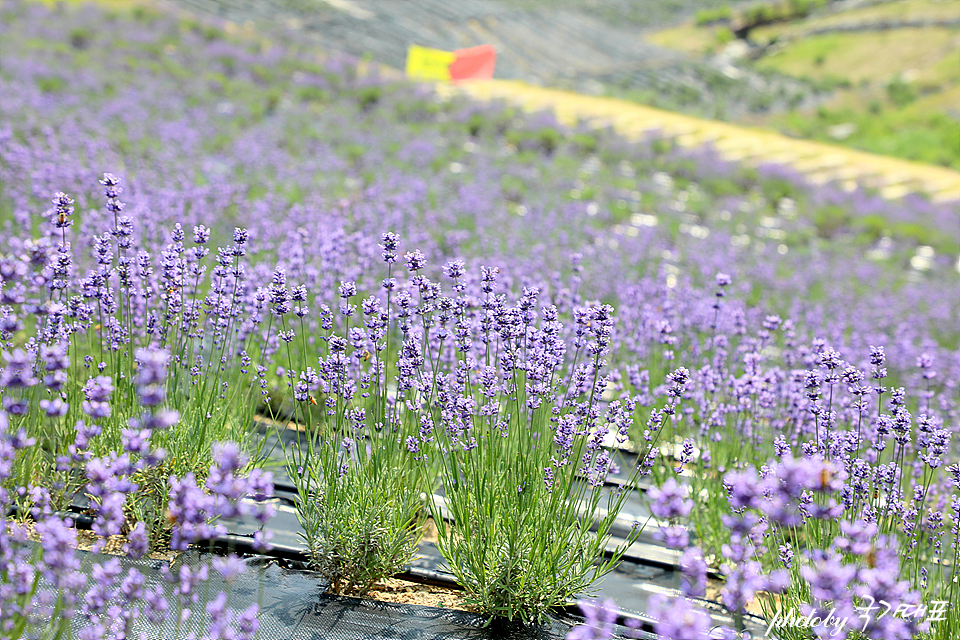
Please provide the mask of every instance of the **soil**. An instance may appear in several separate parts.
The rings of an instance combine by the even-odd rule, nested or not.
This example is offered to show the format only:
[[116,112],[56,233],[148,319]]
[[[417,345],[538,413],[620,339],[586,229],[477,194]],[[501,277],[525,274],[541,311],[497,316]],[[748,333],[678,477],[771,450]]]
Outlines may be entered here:
[[[100,553],[125,557],[124,546],[127,540],[122,534],[106,538],[105,544]],[[90,531],[78,529],[76,533],[77,543],[76,549],[83,551],[90,551],[96,542],[104,538]],[[169,549],[153,551],[147,557],[151,559],[171,562],[177,557],[178,553]],[[40,543],[41,538],[31,521],[25,521],[22,525],[27,531],[29,540]]]
[[394,603],[409,604],[474,611],[464,600],[465,591],[410,582],[395,578],[388,578],[377,583],[366,597],[370,599]]
[[[464,590],[431,585],[427,585],[396,578],[388,578],[377,583],[366,597],[370,599],[388,602],[448,608],[475,612],[476,610],[465,603],[465,594]],[[438,538],[436,526],[432,518],[427,518],[424,524],[423,539],[436,544]]]
[[[126,537],[121,535],[108,537],[101,552],[105,554],[123,556],[127,555],[123,549],[126,542]],[[101,536],[87,530],[77,530],[77,548],[80,550],[89,551],[97,541],[102,540]],[[147,557],[150,559],[171,562],[177,557],[178,553],[168,548],[151,552]]]
[[[722,602],[721,591],[724,586],[724,582],[713,578],[708,578],[704,599],[718,603]],[[776,598],[776,594],[762,593],[757,593],[757,596],[746,605],[746,612],[761,617],[764,615],[761,607],[760,598]]]

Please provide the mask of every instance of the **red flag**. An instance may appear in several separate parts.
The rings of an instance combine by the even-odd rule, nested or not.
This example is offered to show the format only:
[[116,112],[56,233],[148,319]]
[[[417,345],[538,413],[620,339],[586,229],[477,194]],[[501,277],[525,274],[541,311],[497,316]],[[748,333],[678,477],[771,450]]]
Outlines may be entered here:
[[494,47],[489,44],[454,51],[456,58],[450,65],[449,70],[452,81],[472,79],[489,79],[493,77],[496,59],[496,53]]

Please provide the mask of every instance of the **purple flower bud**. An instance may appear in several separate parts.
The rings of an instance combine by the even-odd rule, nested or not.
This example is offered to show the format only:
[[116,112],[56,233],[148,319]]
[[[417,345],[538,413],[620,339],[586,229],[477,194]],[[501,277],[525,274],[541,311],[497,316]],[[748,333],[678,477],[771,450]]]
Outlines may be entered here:
[[49,417],[61,417],[66,415],[69,409],[69,405],[59,398],[54,398],[53,400],[43,399],[39,401],[39,408]]
[[707,613],[684,598],[672,598],[658,594],[648,599],[648,609],[657,621],[654,626],[657,637],[663,640],[707,640],[713,623],[711,619]]
[[146,406],[155,406],[162,403],[165,398],[165,382],[167,367],[171,356],[167,350],[156,347],[138,348],[135,355],[138,367],[136,381],[142,404]]
[[648,496],[651,501],[651,511],[656,517],[666,520],[673,520],[687,517],[693,508],[693,501],[686,498],[689,493],[688,488],[678,484],[674,478],[669,478],[662,486],[651,488],[648,492]]
[[705,594],[707,578],[707,565],[702,552],[698,547],[690,547],[685,550],[680,559],[679,564],[683,576],[681,589],[685,595],[692,597],[703,597]]
[[212,453],[213,463],[218,474],[224,474],[233,473],[240,470],[247,462],[247,457],[243,455],[238,445],[232,442],[224,442],[220,443],[215,443],[212,448]]
[[225,557],[217,557],[212,560],[211,564],[214,570],[218,572],[228,584],[232,582],[238,577],[245,572],[246,566],[240,558],[232,554]]
[[54,221],[56,228],[66,228],[73,224],[69,217],[74,211],[74,200],[70,198],[64,192],[57,192],[52,201],[56,208]]
[[459,259],[447,263],[443,268],[443,273],[448,277],[452,279],[462,278],[465,274],[465,265],[464,261]]
[[148,538],[145,525],[142,521],[138,521],[130,531],[127,536],[127,542],[124,547],[124,551],[131,559],[138,559],[144,557],[149,551],[149,547]]
[[203,225],[195,226],[193,232],[194,234],[194,242],[197,244],[202,245],[207,243],[209,239],[211,230]]
[[36,385],[39,381],[33,374],[33,369],[31,360],[27,353],[21,349],[16,349],[11,352],[4,352],[3,357],[5,361],[5,365],[0,375],[0,387],[7,388],[15,388],[30,387]]
[[580,600],[578,604],[585,618],[584,623],[578,625],[568,633],[565,640],[608,640],[613,637],[618,613],[616,605],[613,599],[608,598],[599,603],[584,599]]
[[413,271],[419,271],[425,266],[426,260],[424,255],[418,250],[412,252],[408,252],[404,255],[408,270]]

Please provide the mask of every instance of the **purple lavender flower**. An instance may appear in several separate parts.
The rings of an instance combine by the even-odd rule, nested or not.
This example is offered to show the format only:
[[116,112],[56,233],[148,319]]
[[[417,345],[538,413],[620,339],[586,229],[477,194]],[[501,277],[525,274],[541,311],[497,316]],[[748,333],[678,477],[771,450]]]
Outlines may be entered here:
[[566,635],[566,640],[608,640],[613,637],[617,616],[617,609],[616,604],[612,599],[608,598],[598,604],[589,600],[580,600],[578,604],[585,617],[584,623],[576,626]]
[[682,573],[681,590],[684,594],[690,597],[703,597],[705,594],[707,578],[707,565],[702,552],[698,547],[690,547],[685,550],[680,559],[679,564]]
[[5,365],[0,375],[0,387],[10,389],[34,386],[40,381],[34,377],[32,362],[28,354],[21,349],[16,349],[11,352],[4,352],[3,357],[5,361]]
[[459,259],[448,262],[442,269],[444,274],[448,277],[455,280],[461,278],[465,275],[465,265],[464,261]]
[[64,229],[72,225],[72,221],[70,217],[74,211],[74,200],[70,198],[64,192],[57,192],[54,196],[52,201],[55,206],[55,219],[54,221],[56,228]]
[[834,546],[838,549],[855,555],[862,556],[870,553],[873,549],[873,542],[877,535],[878,529],[876,524],[857,520],[852,522],[846,521],[840,523],[841,536],[834,537]]
[[188,473],[181,479],[170,477],[169,484],[168,520],[173,523],[170,549],[185,551],[193,543],[199,540],[212,538],[221,528],[208,524],[208,517],[214,513],[214,498],[197,486],[195,475]]
[[213,569],[219,573],[225,582],[229,584],[245,572],[246,567],[242,560],[235,555],[228,555],[228,556],[214,558],[211,563]]
[[117,199],[123,191],[122,187],[120,187],[120,179],[111,173],[104,173],[102,179],[98,181],[104,186],[104,196],[110,199]]
[[713,624],[709,615],[704,611],[683,598],[671,598],[658,594],[649,599],[648,604],[651,613],[657,620],[654,627],[657,637],[663,640],[707,640]]
[[688,499],[689,491],[687,487],[679,485],[674,478],[669,478],[661,487],[652,487],[648,492],[648,496],[651,501],[651,511],[656,517],[666,520],[673,520],[688,517],[693,507],[693,501]]
[[834,552],[828,552],[816,551],[810,564],[802,566],[800,570],[801,575],[807,583],[814,598],[825,601],[839,600],[845,597],[850,583],[856,578],[857,570],[855,565],[843,563],[843,557]]
[[124,551],[131,559],[138,559],[144,557],[149,551],[149,543],[145,525],[143,521],[138,521],[127,535],[127,542],[124,547]]
[[234,241],[237,245],[242,247],[244,245],[248,242],[249,234],[247,228],[234,228],[234,233],[233,235]]
[[205,244],[209,241],[211,230],[203,225],[195,226],[193,232],[194,236],[194,242],[199,245]]
[[729,472],[723,478],[723,484],[727,490],[729,503],[737,511],[749,508],[754,508],[760,505],[760,499],[766,491],[766,482],[759,479],[754,468],[750,467],[742,472]]
[[411,252],[407,252],[404,256],[408,270],[414,272],[418,271],[424,268],[426,261],[426,257],[418,250]]
[[672,525],[664,527],[659,527],[653,534],[654,539],[661,543],[666,547],[670,549],[683,549],[689,546],[689,534],[687,528],[681,525]]
[[136,356],[138,367],[136,382],[142,403],[146,406],[155,406],[161,404],[165,398],[165,381],[167,367],[171,357],[167,350],[155,347],[137,349]]
[[382,243],[380,246],[383,251],[382,255],[384,262],[391,264],[396,261],[399,242],[400,238],[398,234],[390,232],[382,234]]
[[259,626],[258,614],[259,612],[259,604],[253,603],[248,608],[241,612],[236,617],[236,623],[238,635],[238,640],[255,640]]

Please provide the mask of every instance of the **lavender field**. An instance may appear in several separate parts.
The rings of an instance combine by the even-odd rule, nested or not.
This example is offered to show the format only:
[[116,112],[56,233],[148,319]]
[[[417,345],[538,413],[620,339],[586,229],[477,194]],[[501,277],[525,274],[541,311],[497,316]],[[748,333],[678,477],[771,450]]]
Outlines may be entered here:
[[[650,634],[662,638],[740,638],[746,612],[762,613],[777,638],[958,638],[960,629],[960,203],[932,204],[917,196],[889,202],[869,192],[811,185],[777,165],[749,168],[723,162],[708,148],[686,151],[659,137],[633,144],[608,131],[560,126],[549,114],[526,115],[508,106],[439,99],[428,87],[401,82],[364,61],[229,33],[213,25],[142,9],[120,11],[3,0],[0,17],[0,638],[257,637],[259,607],[233,608],[228,595],[199,586],[212,574],[230,584],[243,565],[232,553],[195,572],[166,573],[175,595],[149,584],[135,567],[73,551],[80,537],[132,559],[196,548],[225,531],[223,521],[243,516],[261,523],[251,548],[269,550],[275,475],[293,481],[309,565],[337,594],[360,595],[410,562],[428,515],[437,523],[437,546],[475,612],[532,625],[587,594],[644,530],[679,555],[682,589],[652,602]],[[631,636],[609,601],[590,606],[569,639]],[[610,552],[611,531],[629,493],[640,491],[652,514]],[[287,451],[269,451],[256,417],[300,429]],[[705,595],[722,603],[735,622],[719,629],[696,603]],[[88,516],[94,536],[79,533],[69,512]],[[705,590],[710,572],[720,574],[719,595]]]

